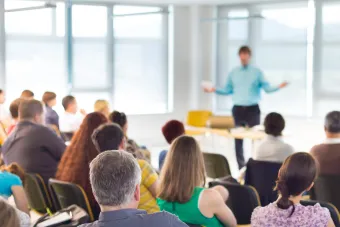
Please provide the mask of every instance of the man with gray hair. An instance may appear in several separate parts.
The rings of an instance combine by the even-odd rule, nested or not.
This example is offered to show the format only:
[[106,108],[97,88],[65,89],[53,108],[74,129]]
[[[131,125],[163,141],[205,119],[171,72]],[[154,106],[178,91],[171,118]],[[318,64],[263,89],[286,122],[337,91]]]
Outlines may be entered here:
[[314,146],[311,151],[311,153],[318,161],[320,165],[320,174],[340,175],[340,117],[340,111],[332,111],[326,115],[324,126],[326,136],[326,140],[322,144]]
[[140,198],[140,191],[141,171],[137,161],[132,155],[127,152],[121,151],[105,151],[97,156],[90,164],[90,179],[93,192],[95,197],[101,208],[101,213],[98,221],[90,224],[85,224],[80,227],[131,227],[135,226],[142,227],[187,227],[187,225],[183,223],[175,216],[166,212],[162,212],[151,214],[147,214],[147,212],[137,209]]
[[54,178],[61,157],[66,147],[63,141],[50,129],[42,125],[44,122],[44,112],[42,103],[37,100],[22,100],[19,106],[19,121],[15,128],[3,145],[2,149],[3,157],[5,164],[8,165],[14,162],[18,163],[27,172],[40,174],[47,184],[49,178]]

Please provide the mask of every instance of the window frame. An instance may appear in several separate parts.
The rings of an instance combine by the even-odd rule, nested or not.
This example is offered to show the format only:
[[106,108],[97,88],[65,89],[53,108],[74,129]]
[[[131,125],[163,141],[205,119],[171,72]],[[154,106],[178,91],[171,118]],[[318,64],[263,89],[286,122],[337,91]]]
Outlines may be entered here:
[[[103,1],[82,1],[71,3],[68,1],[65,2],[65,32],[64,36],[58,36],[57,25],[57,15],[55,7],[51,12],[52,20],[52,34],[48,36],[20,34],[6,34],[4,30],[5,25],[5,21],[1,19],[5,17],[5,0],[0,0],[0,66],[0,74],[0,81],[6,89],[6,37],[11,38],[27,40],[28,39],[43,39],[41,40],[52,39],[63,40],[64,44],[65,62],[65,76],[67,79],[67,83],[65,86],[68,94],[77,93],[77,92],[86,93],[107,92],[111,98],[110,102],[112,105],[113,98],[115,94],[115,90],[114,59],[115,59],[114,52],[115,41],[113,27],[114,20],[113,13],[114,7],[119,5],[143,7],[157,7],[161,9],[161,13],[163,17],[162,24],[162,37],[164,49],[162,53],[166,62],[164,62],[164,76],[166,76],[167,86],[166,96],[167,101],[166,105],[167,107],[164,111],[155,113],[151,112],[141,114],[163,114],[172,112],[173,100],[172,93],[173,87],[171,87],[173,76],[170,69],[172,66],[170,61],[169,63],[169,39],[170,41],[169,32],[170,27],[169,22],[170,10],[168,5],[160,4],[123,3],[110,3]],[[74,39],[94,40],[99,37],[73,37],[72,30],[72,7],[76,5],[97,6],[102,6],[106,7],[107,13],[107,33],[104,38],[107,51],[105,58],[106,60],[106,69],[108,78],[108,86],[104,87],[77,87],[74,82]],[[133,113],[130,115],[140,115],[140,113]],[[139,39],[130,39],[134,41]],[[44,1],[42,1],[43,6]]]

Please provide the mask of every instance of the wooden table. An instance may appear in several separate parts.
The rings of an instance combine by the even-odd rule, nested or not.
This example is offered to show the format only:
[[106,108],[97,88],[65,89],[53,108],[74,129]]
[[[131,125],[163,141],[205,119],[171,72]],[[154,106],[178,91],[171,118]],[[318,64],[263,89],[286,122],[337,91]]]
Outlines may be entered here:
[[265,133],[262,131],[258,131],[250,129],[241,129],[243,128],[237,129],[232,129],[231,131],[220,129],[204,128],[196,127],[198,128],[191,127],[187,127],[186,130],[186,135],[193,136],[208,134],[213,134],[226,137],[228,138],[239,139],[250,139],[254,141],[257,140],[261,140],[265,137]]

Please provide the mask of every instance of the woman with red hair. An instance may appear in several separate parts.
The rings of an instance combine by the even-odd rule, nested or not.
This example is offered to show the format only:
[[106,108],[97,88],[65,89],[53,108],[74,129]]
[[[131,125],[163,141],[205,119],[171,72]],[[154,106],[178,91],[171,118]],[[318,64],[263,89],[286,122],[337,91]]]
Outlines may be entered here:
[[84,119],[79,129],[73,137],[70,146],[68,146],[62,158],[57,170],[56,179],[63,181],[68,182],[74,183],[80,185],[85,191],[87,195],[95,217],[98,217],[100,210],[99,206],[95,200],[91,187],[89,179],[89,164],[99,153],[92,141],[91,136],[94,130],[103,124],[108,122],[107,118],[102,114],[97,112],[93,112],[95,113],[88,114]]
[[[168,143],[171,144],[176,138],[185,134],[185,129],[183,123],[177,120],[170,120],[162,127],[162,131],[163,135]],[[167,154],[168,152],[168,150],[164,150],[160,153],[159,158],[159,170],[161,170]]]

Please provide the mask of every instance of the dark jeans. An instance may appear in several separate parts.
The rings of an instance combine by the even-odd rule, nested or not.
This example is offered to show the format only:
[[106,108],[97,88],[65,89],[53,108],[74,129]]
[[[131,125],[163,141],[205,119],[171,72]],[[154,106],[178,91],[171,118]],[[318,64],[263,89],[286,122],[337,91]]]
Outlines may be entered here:
[[[237,106],[235,105],[232,110],[233,117],[235,122],[235,126],[240,127],[240,126],[244,127],[249,126],[247,127],[252,127],[260,124],[260,109],[258,105],[250,106]],[[235,144],[236,156],[239,168],[240,169],[245,166],[244,152],[243,149],[243,140],[241,139],[235,139]]]

